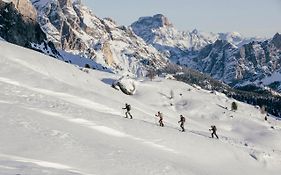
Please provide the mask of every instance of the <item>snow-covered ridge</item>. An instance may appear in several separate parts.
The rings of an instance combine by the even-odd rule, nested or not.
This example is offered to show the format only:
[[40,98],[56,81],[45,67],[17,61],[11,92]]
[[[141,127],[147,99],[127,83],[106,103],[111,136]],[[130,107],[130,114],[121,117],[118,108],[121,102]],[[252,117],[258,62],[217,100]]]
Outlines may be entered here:
[[[118,75],[91,70],[87,73],[80,70],[74,66],[33,51],[0,41],[0,63],[2,67],[0,71],[0,109],[5,112],[0,113],[0,174],[7,175],[13,174],[46,175],[64,174],[69,175],[116,174],[133,174],[137,175],[150,174],[184,175],[188,174],[205,175],[227,174],[231,175],[244,174],[267,175],[279,175],[281,159],[281,121],[269,116],[268,121],[264,121],[264,116],[256,107],[235,101],[238,105],[238,110],[234,112],[229,110],[233,100],[220,93],[213,93],[190,86],[181,82],[158,78],[152,81],[136,79],[138,91],[132,96],[128,96],[112,88],[110,82],[119,79]],[[123,107],[125,102],[132,105],[133,120],[124,119]],[[180,113],[186,117],[186,133],[180,133],[178,123]],[[211,139],[208,129],[214,123],[217,127],[220,140]],[[159,127],[154,114],[160,110],[164,115],[164,128]]]

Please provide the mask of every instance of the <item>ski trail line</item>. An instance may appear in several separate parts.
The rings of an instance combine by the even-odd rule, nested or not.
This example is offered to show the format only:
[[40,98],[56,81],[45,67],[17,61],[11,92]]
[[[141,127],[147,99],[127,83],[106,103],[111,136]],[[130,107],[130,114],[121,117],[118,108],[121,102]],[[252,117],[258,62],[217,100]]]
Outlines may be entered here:
[[113,109],[99,103],[97,103],[88,99],[73,95],[61,92],[57,92],[45,89],[37,88],[22,84],[16,81],[11,80],[7,78],[0,77],[0,82],[2,82],[16,86],[22,87],[33,91],[36,92],[50,96],[61,99],[68,102],[91,109],[93,109],[101,113],[105,113],[115,115],[122,115],[119,111],[113,110]]
[[86,127],[92,130],[108,135],[116,137],[124,138],[128,138],[142,143],[151,147],[159,149],[163,151],[167,151],[176,154],[178,154],[178,152],[171,148],[169,148],[163,145],[157,144],[151,141],[150,141],[130,135],[120,131],[105,126],[99,125],[91,121],[85,119],[79,118],[75,118],[67,117],[62,114],[48,111],[40,109],[30,108],[25,108],[31,110],[32,110],[39,113],[50,116],[56,117],[64,120],[68,122],[77,124],[81,126]]
[[34,159],[33,159],[22,157],[11,155],[4,154],[0,154],[0,157],[3,158],[11,159],[18,162],[27,163],[32,163],[42,167],[48,168],[52,168],[60,170],[65,170],[72,173],[77,173],[83,175],[92,175],[94,174],[90,174],[82,172],[74,168],[67,165],[51,162],[45,161]]

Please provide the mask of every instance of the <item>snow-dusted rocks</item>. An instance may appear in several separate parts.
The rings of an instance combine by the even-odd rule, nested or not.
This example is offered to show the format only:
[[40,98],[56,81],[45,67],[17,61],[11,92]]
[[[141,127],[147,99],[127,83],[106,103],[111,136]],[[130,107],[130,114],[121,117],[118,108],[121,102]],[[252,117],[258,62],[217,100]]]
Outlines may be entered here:
[[[241,47],[238,47],[228,42],[229,41],[218,40],[213,44],[208,45],[199,51],[195,58],[187,59],[184,57],[178,60],[179,64],[192,68],[199,70],[201,72],[206,73],[218,80],[220,80],[230,85],[235,86],[255,85],[258,86],[262,85],[263,79],[270,77],[274,74],[278,73],[281,67],[281,60],[280,62],[281,51],[276,45],[280,39],[278,41],[278,37],[273,37],[276,39],[267,40],[262,42],[254,41],[250,43],[242,45]],[[273,88],[278,91],[278,88]]]
[[136,84],[136,83],[133,79],[128,76],[123,76],[117,80],[113,82],[112,87],[118,90],[120,89],[123,93],[127,95],[131,95],[135,94],[137,89]]
[[164,15],[159,14],[151,17],[141,17],[138,21],[134,22],[131,26],[134,32],[148,43],[153,45],[161,51],[177,52],[169,49],[169,48],[174,49],[179,49],[183,51],[190,49],[195,49],[197,50],[208,44],[212,43],[212,41],[202,36],[199,32],[195,30],[191,32],[183,32],[179,31],[175,28],[173,26]]
[[272,74],[280,68],[280,58],[281,38],[279,34],[276,34],[272,40],[262,42],[260,38],[247,38],[236,32],[222,33],[211,33],[201,32],[197,30],[183,32],[176,29],[168,20],[165,16],[159,14],[151,17],[142,17],[131,25],[134,32],[148,43],[154,46],[158,50],[174,62],[210,75],[214,78],[233,86],[251,84],[257,84],[258,81]]
[[207,45],[213,43],[218,39],[222,40],[226,40],[234,45],[239,46],[248,43],[254,39],[248,39],[242,36],[238,32],[224,33],[219,33],[217,34],[213,33],[201,32],[197,30],[189,31],[180,31],[175,28],[163,14],[159,14],[151,17],[141,17],[138,21],[134,22],[131,26],[134,32],[148,43],[151,44],[160,51],[168,54],[172,60],[176,61],[180,58],[185,56],[185,57],[191,54],[190,51],[197,51],[201,49]]

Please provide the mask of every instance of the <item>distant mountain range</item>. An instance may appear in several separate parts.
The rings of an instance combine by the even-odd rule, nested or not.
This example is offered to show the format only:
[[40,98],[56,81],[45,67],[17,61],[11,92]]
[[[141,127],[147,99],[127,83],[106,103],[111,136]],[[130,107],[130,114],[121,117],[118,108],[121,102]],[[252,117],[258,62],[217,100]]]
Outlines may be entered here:
[[200,32],[196,30],[189,32],[177,31],[165,16],[160,14],[150,17],[143,17],[131,25],[134,32],[145,41],[155,47],[156,49],[164,54],[171,60],[179,65],[183,65],[209,75],[218,80],[235,87],[239,87],[249,85],[253,85],[261,87],[268,86],[280,92],[281,92],[281,78],[280,74],[281,66],[281,50],[280,48],[281,36],[278,32],[272,39],[267,40],[263,40],[260,38],[245,38],[236,32],[228,33],[221,33],[217,34]]
[[231,86],[238,87],[249,85],[253,85],[261,87],[268,86],[281,93],[281,84],[280,76],[281,70],[280,47],[281,37],[278,33],[271,39],[267,40],[263,40],[259,38],[248,38],[241,36],[238,32],[224,33],[212,33],[200,32],[196,29],[192,31],[179,31],[173,25],[164,15],[159,14],[149,17],[141,17],[129,27],[123,26],[118,26],[111,18],[100,19],[79,0],[54,0],[50,1],[44,0],[0,0],[1,15],[0,22],[0,36],[7,41],[38,50],[55,57],[59,57],[67,62],[72,62],[73,56],[69,57],[69,53],[75,55],[79,58],[88,59],[89,67],[100,68],[95,65],[101,65],[100,67],[109,69],[114,72],[127,73],[139,76],[144,76],[148,70],[162,69],[171,61],[179,65],[188,67],[209,75]]
[[206,46],[206,45],[214,43],[217,40],[225,40],[231,43],[236,46],[240,46],[248,43],[255,40],[260,40],[257,38],[246,38],[236,32],[224,33],[213,33],[199,32],[196,28],[192,31],[178,31],[169,20],[163,14],[158,14],[151,17],[141,17],[138,21],[134,22],[131,26],[134,32],[148,43],[152,45],[162,51],[168,51],[172,53],[174,52],[172,48],[180,49],[185,51],[187,50],[191,51],[192,50],[199,50]]

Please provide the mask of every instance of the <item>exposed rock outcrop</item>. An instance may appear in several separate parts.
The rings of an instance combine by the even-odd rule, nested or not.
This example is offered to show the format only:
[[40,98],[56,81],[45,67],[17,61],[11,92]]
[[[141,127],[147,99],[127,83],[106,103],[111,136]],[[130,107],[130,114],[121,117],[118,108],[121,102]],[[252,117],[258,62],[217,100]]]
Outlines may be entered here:
[[[182,59],[180,63],[188,67],[196,69],[204,73],[208,74],[214,78],[222,81],[230,85],[235,86],[244,86],[249,84],[253,84],[258,86],[263,84],[264,80],[276,73],[281,69],[281,49],[278,47],[281,42],[281,38],[276,34],[272,40],[267,40],[263,42],[259,42],[257,41],[246,44],[239,48],[226,41],[219,40],[214,43],[207,46],[201,50],[195,58],[188,60]],[[267,81],[264,85],[268,85],[274,82]],[[275,90],[279,90],[279,86],[278,88]]]
[[134,80],[128,77],[123,76],[112,84],[112,87],[118,90],[120,89],[124,94],[129,95],[134,95],[136,92],[136,85]]
[[28,0],[11,0],[11,1],[22,15],[24,18],[28,18],[34,20],[36,20],[37,14],[36,10],[33,6],[31,2]]
[[0,0],[0,35],[4,40],[18,45],[37,50],[38,51],[43,52],[51,56],[58,57],[59,55],[56,49],[52,43],[47,41],[45,33],[42,31],[40,26],[37,21],[36,12],[31,3],[27,0],[23,0],[17,1],[18,0],[4,1]]
[[[32,12],[33,7],[28,5],[27,0],[20,1],[19,6],[18,3],[14,4],[14,2],[7,3],[1,0],[0,1],[0,16],[1,14],[0,23],[0,36],[7,41],[21,46],[30,47],[31,49],[31,43],[42,43],[46,39],[46,35],[45,34],[41,29],[39,24],[37,23],[36,18],[36,13]],[[30,13],[29,13],[24,10],[30,10]]]

